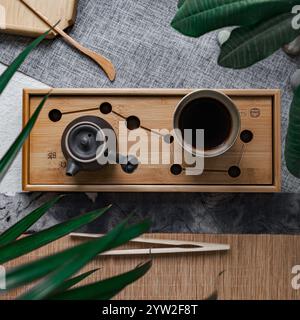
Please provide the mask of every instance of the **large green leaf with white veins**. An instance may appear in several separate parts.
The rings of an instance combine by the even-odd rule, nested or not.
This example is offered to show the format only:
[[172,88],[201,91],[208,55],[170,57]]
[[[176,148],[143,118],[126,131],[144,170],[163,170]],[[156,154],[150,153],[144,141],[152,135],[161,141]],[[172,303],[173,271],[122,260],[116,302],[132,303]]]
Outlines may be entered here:
[[230,68],[238,69],[247,67],[269,56],[280,48],[285,44],[290,42],[300,35],[300,31],[292,28],[292,20],[295,16],[290,13],[284,13],[262,23],[249,27],[241,27],[233,30],[230,37],[222,46],[220,55],[218,61],[219,65]]
[[285,159],[287,167],[291,174],[300,179],[300,85],[295,91],[293,101],[290,109],[288,133],[287,132],[285,151]]
[[252,25],[281,13],[291,12],[292,6],[299,4],[299,0],[187,0],[178,2],[179,8],[171,24],[173,28],[186,35],[194,37],[198,37],[210,31],[218,29],[227,26],[243,26]]

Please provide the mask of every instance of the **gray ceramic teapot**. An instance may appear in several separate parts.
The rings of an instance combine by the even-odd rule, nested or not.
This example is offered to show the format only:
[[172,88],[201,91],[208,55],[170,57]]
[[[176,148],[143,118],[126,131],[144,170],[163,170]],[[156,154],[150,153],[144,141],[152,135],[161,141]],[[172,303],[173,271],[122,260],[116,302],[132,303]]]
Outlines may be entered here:
[[107,121],[99,117],[93,116],[83,116],[72,121],[65,129],[61,141],[61,147],[64,155],[67,161],[66,174],[69,176],[75,176],[80,171],[96,171],[101,169],[111,163],[109,160],[114,159],[116,163],[120,163],[124,172],[129,173],[133,173],[136,169],[138,165],[138,160],[134,157],[124,157],[119,155],[116,151],[116,147],[113,148],[108,145],[108,133],[117,141],[114,129],[112,127]]

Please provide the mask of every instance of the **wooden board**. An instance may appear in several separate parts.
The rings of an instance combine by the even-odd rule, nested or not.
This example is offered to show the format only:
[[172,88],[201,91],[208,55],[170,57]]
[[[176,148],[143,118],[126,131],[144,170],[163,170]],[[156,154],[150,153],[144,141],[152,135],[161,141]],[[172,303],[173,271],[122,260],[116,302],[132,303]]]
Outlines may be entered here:
[[[6,24],[5,29],[0,30],[1,32],[36,37],[50,28],[42,21],[23,4],[18,0],[0,0],[0,7],[5,8]],[[58,26],[62,29],[69,27],[75,23],[77,4],[77,0],[28,0],[28,3],[49,18],[50,21],[54,24],[60,20],[61,20]],[[51,33],[47,38],[54,38],[54,33]]]
[[[177,176],[173,175],[170,170],[171,164],[141,164],[133,174],[124,173],[119,165],[111,165],[97,172],[81,172],[74,177],[67,177],[65,173],[66,162],[61,150],[61,137],[67,125],[74,119],[83,115],[94,115],[102,117],[110,123],[118,133],[120,117],[116,114],[120,114],[125,118],[131,115],[139,117],[142,126],[151,129],[158,129],[165,128],[171,130],[174,110],[178,102],[188,93],[193,90],[179,89],[55,89],[44,107],[34,128],[24,148],[23,159],[23,190],[28,191],[90,191],[165,192],[275,192],[280,190],[280,161],[281,157],[280,138],[280,92],[276,90],[221,90],[231,97],[239,109],[241,116],[241,131],[246,129],[252,131],[254,137],[252,141],[246,144],[238,139],[233,147],[223,155],[215,158],[205,159],[205,170],[203,174],[198,176],[190,176],[183,173]],[[24,125],[39,103],[46,90],[24,90]],[[100,114],[99,106],[104,102],[109,102],[113,107],[114,112],[107,115]],[[52,122],[49,118],[49,112],[54,109],[58,109],[64,114],[59,122]],[[229,177],[228,170],[232,166],[239,166],[242,174],[236,178]],[[161,158],[166,154],[161,151]],[[122,125],[127,130],[124,121]],[[149,160],[151,150],[149,145]]]
[[[217,288],[220,299],[300,299],[300,290],[294,290],[291,285],[293,276],[292,271],[293,265],[300,265],[300,236],[268,235],[214,235],[192,234],[149,234],[146,238],[175,239],[230,244],[231,250],[226,252],[218,253],[184,255],[171,255],[153,256],[153,267],[146,276],[124,290],[115,298],[128,300],[143,299],[204,299]],[[106,278],[129,270],[150,258],[146,256],[136,257],[100,257],[91,262],[84,270],[90,270],[96,268],[101,268],[99,272],[91,276],[84,284]],[[10,267],[52,254],[70,246],[80,243],[82,240],[67,237],[29,255],[11,262],[8,266]],[[13,292],[5,298],[12,298],[21,293],[22,290]],[[223,271],[223,275],[218,279],[218,274]]]

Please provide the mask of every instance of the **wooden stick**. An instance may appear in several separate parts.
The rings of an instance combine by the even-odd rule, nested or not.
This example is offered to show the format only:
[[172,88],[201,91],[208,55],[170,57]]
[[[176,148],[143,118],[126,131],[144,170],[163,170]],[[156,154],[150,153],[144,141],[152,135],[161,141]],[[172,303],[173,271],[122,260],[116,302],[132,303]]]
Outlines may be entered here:
[[54,30],[65,39],[65,41],[76,48],[81,52],[96,62],[103,70],[111,81],[115,81],[114,80],[116,76],[116,72],[112,62],[103,56],[83,46],[67,34],[61,29],[58,27],[53,25],[48,19],[48,18],[34,8],[24,0],[19,0],[29,9],[45,23]]

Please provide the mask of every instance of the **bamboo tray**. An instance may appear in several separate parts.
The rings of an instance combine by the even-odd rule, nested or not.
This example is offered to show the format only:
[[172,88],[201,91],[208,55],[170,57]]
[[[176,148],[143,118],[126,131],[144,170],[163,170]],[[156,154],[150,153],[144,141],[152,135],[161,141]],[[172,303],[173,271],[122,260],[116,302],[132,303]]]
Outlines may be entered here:
[[[244,143],[241,139],[237,140],[234,146],[222,156],[205,160],[205,172],[199,176],[190,176],[183,174],[175,176],[170,172],[170,165],[140,165],[133,174],[127,174],[117,165],[111,165],[97,172],[81,172],[74,177],[66,177],[65,172],[66,162],[61,150],[61,137],[65,128],[73,119],[85,115],[96,115],[105,119],[118,131],[120,118],[116,115],[126,117],[134,115],[139,118],[142,126],[152,129],[165,128],[171,130],[173,114],[176,106],[183,96],[192,91],[185,89],[54,89],[42,111],[36,124],[24,148],[23,155],[23,191],[64,191],[99,192],[106,191],[129,192],[276,192],[280,190],[280,163],[281,159],[280,118],[280,90],[221,90],[233,99],[240,111],[242,130],[250,130],[253,134],[253,140],[249,143]],[[24,90],[24,124],[28,121],[46,90]],[[101,114],[99,107],[104,102],[110,102],[115,112],[105,115]],[[49,118],[49,112],[54,109],[58,109],[63,115],[59,122],[52,122]],[[238,166],[241,171],[240,176],[234,178],[229,175],[229,169],[233,166]]]

